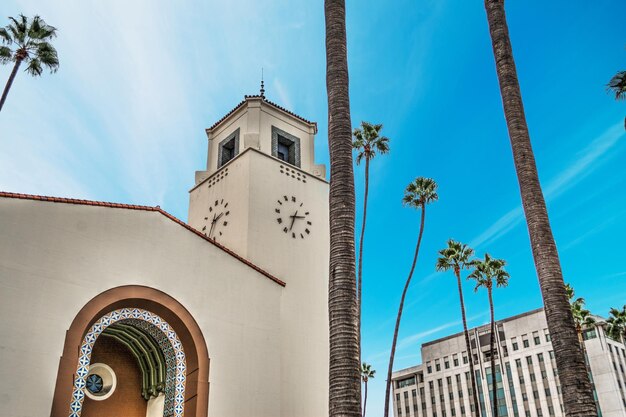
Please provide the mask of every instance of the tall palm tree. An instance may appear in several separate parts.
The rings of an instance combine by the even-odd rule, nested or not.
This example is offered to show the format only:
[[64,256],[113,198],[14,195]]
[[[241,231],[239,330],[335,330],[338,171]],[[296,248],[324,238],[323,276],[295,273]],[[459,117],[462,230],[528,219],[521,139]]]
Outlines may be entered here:
[[495,335],[495,318],[493,300],[493,286],[495,281],[496,287],[506,287],[508,284],[509,274],[504,269],[506,262],[502,259],[492,258],[489,254],[485,254],[484,260],[475,260],[469,263],[473,270],[468,276],[468,279],[473,279],[476,281],[475,292],[480,288],[486,288],[488,293],[488,297],[490,309],[490,356],[491,376],[492,390],[493,416],[498,417],[498,409],[496,368],[494,347]]
[[411,268],[404,287],[401,297],[396,321],[390,355],[386,384],[384,413],[384,417],[388,417],[392,371],[399,328],[402,315],[405,298],[417,261],[424,229],[426,205],[430,203],[438,200],[437,185],[433,179],[421,177],[418,177],[406,187],[405,194],[402,201],[405,206],[411,207],[417,209],[421,209],[421,216],[420,225],[416,247]]
[[386,136],[381,136],[380,132],[383,126],[382,124],[371,124],[362,120],[360,128],[355,128],[353,132],[354,139],[352,143],[353,148],[357,151],[356,161],[357,165],[364,159],[365,161],[365,186],[363,208],[362,226],[359,244],[357,281],[357,309],[359,325],[359,341],[360,339],[361,317],[362,295],[362,260],[365,230],[366,224],[369,181],[369,168],[370,160],[374,158],[377,154],[385,154],[389,152],[389,140]]
[[447,247],[439,251],[440,256],[437,260],[436,269],[439,272],[444,272],[452,269],[457,280],[463,326],[470,371],[471,382],[472,388],[473,404],[477,416],[480,416],[480,412],[474,368],[474,364],[465,311],[464,299],[462,289],[461,277],[460,273],[462,269],[467,269],[474,252],[468,245],[449,239]]
[[374,378],[376,371],[372,369],[370,364],[363,362],[361,366],[361,378],[364,384],[365,389],[364,390],[364,395],[363,412],[362,416],[365,417],[366,412],[367,396],[367,392],[368,380]]
[[545,307],[547,321],[552,340],[562,391],[564,409],[567,417],[596,417],[597,415],[592,389],[587,375],[583,353],[577,341],[577,335],[574,322],[566,295],[558,254],[551,229],[545,202],[539,180],[524,112],[522,99],[507,26],[503,0],[485,0],[485,5],[504,110],[516,168],[523,206],[528,227],[533,255]]
[[0,63],[4,64],[14,62],[13,68],[0,99],[0,111],[1,111],[17,73],[22,63],[27,64],[25,71],[33,76],[40,76],[43,71],[43,67],[47,67],[51,73],[56,72],[59,66],[59,62],[56,50],[48,41],[56,36],[56,28],[46,24],[44,20],[37,16],[30,20],[25,15],[19,15],[18,19],[9,16],[11,23],[5,27],[0,29],[0,40],[2,44],[0,48]]
[[624,342],[626,338],[626,305],[624,305],[621,310],[615,308],[611,308],[609,313],[610,317],[606,320],[607,326],[607,332],[609,336],[615,340]]
[[355,196],[352,149],[352,127],[350,115],[345,9],[345,0],[325,0],[326,59],[327,64],[326,75],[328,102],[328,134],[331,172],[329,200],[330,246],[329,291],[329,417],[344,416],[361,417],[361,396],[358,319],[357,313],[356,290],[354,227],[355,219]]

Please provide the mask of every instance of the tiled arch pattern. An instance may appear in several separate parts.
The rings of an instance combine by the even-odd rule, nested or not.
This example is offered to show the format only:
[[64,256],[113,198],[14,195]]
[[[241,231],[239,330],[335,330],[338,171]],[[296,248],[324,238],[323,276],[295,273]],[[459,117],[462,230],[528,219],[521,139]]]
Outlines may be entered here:
[[[152,329],[156,327],[167,340],[174,354],[167,355],[165,351],[163,352],[166,358],[173,357],[176,365],[171,368],[168,360],[168,373],[170,368],[175,369],[173,407],[170,402],[170,414],[167,414],[167,403],[164,416],[182,417],[184,413],[184,397],[186,377],[186,360],[182,344],[177,335],[170,325],[159,316],[146,310],[135,308],[124,308],[110,312],[95,322],[87,333],[80,348],[79,358],[70,407],[70,417],[80,417],[85,394],[86,379],[89,369],[93,345],[100,334],[110,325],[123,320],[131,319],[144,322]],[[168,393],[166,387],[166,398]]]
[[172,345],[165,334],[153,324],[147,321],[135,319],[129,319],[121,321],[146,332],[156,340],[166,360],[166,374],[164,396],[165,394],[164,405],[164,410],[163,417],[170,417],[174,416],[174,405],[176,381],[176,353]]

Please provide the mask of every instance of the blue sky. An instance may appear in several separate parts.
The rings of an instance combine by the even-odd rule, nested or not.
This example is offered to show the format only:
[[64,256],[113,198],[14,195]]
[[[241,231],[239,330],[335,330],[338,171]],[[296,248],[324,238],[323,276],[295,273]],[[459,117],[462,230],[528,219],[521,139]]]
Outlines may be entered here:
[[[244,94],[257,94],[261,68],[265,69],[267,97],[320,125],[316,146],[318,162],[328,164],[323,2],[301,1],[95,1],[7,0],[0,7],[0,16],[39,14],[60,30],[55,42],[61,59],[60,72],[37,79],[19,73],[0,117],[0,190],[161,206],[178,217],[186,220],[188,195],[195,171],[205,166],[206,142],[204,130],[240,101]],[[391,138],[391,154],[373,161],[364,267],[364,357],[379,373],[370,386],[369,415],[381,415],[387,359],[399,297],[408,271],[418,229],[419,213],[400,205],[404,187],[416,176],[432,176],[439,184],[440,200],[428,207],[423,247],[403,318],[396,358],[396,370],[420,362],[419,344],[461,330],[457,294],[452,274],[433,274],[437,250],[451,237],[473,244],[480,256],[486,251],[509,262],[510,288],[494,292],[496,313],[498,319],[542,305],[519,197],[482,2],[420,0],[391,2],[352,0],[347,2],[351,101],[353,126],[364,120],[385,124],[384,133]],[[604,315],[609,307],[626,303],[626,275],[622,244],[626,229],[626,137],[623,126],[626,102],[615,102],[603,87],[616,71],[626,69],[626,26],[617,23],[626,12],[623,0],[598,2],[507,2],[508,21],[533,145],[566,280],[572,283],[594,313]],[[486,294],[472,294],[469,281],[464,287],[470,325],[480,325],[488,320]],[[357,197],[360,208],[363,184],[362,167],[357,167]],[[10,66],[0,67],[0,83],[7,79]]]

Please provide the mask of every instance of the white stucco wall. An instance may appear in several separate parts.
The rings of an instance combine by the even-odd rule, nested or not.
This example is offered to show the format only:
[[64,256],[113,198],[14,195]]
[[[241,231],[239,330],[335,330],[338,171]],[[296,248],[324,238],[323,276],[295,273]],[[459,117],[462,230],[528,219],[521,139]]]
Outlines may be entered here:
[[[328,183],[301,170],[296,170],[285,163],[253,149],[248,149],[207,180],[193,188],[190,195],[189,224],[199,230],[206,224],[205,216],[211,218],[208,207],[223,199],[229,203],[229,222],[217,240],[224,245],[287,283],[281,298],[281,416],[320,416],[328,413],[328,267],[329,259]],[[298,235],[296,239],[282,231],[286,224],[277,223],[277,216],[287,220],[291,212],[276,213],[276,209],[294,210],[276,202],[285,200],[283,196],[294,197],[309,214],[306,220],[312,223],[304,239]],[[229,174],[218,182],[211,181],[227,168]],[[287,167],[295,174],[287,175]]]
[[[210,373],[209,416],[277,416],[281,414],[281,390],[284,386],[281,362],[281,300],[283,287],[157,212],[153,212],[4,198],[0,198],[0,370],[0,416],[49,416],[59,361],[66,332],[78,311],[94,296],[113,287],[132,284],[149,286],[164,291],[185,306],[198,323],[205,337],[211,362]],[[308,371],[303,367],[302,377],[306,380]]]

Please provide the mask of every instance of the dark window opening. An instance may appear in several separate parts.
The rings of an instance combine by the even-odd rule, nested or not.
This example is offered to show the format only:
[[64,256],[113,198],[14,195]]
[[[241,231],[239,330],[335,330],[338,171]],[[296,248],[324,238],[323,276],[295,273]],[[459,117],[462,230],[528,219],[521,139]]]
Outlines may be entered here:
[[237,129],[233,134],[228,137],[219,144],[218,165],[218,169],[224,165],[237,156],[239,149],[239,130]]
[[286,162],[290,163],[289,158],[289,151],[290,146],[281,141],[282,137],[279,136],[279,140],[277,152],[277,157],[282,160]]

